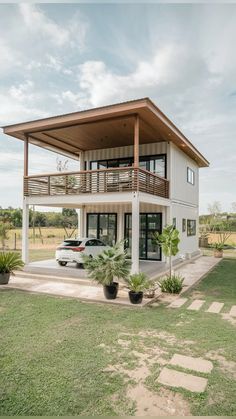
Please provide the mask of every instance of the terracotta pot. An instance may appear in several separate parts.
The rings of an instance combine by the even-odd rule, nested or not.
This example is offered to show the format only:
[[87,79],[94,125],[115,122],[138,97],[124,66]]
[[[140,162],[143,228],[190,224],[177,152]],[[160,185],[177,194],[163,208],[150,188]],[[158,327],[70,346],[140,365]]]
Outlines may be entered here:
[[217,258],[222,258],[223,256],[223,250],[221,250],[215,249],[214,252],[214,257]]
[[0,273],[0,285],[7,284],[9,282],[10,274],[11,273]]

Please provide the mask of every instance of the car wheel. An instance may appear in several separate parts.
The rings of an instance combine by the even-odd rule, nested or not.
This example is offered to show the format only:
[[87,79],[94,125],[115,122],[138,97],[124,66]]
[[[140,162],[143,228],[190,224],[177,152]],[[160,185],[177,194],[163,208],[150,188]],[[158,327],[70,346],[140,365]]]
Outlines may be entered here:
[[58,261],[58,264],[61,266],[66,266],[67,264],[67,262],[62,261]]
[[82,263],[77,263],[76,266],[78,269],[83,269],[83,267],[84,267]]

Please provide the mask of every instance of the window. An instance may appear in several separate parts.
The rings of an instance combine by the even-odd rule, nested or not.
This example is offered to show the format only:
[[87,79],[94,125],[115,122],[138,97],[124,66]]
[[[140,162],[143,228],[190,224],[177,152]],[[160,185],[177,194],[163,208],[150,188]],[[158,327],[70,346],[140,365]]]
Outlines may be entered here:
[[117,223],[117,214],[113,213],[87,213],[87,236],[96,239],[102,240],[105,244],[110,245],[114,245],[116,241]]
[[185,232],[186,230],[186,219],[182,219],[182,232]]
[[188,218],[187,223],[187,236],[195,236],[196,234],[196,220],[189,220]]
[[81,241],[73,240],[65,240],[62,244],[62,246],[75,247],[80,246],[82,242]]
[[173,226],[176,230],[176,218],[173,218],[172,223]]
[[193,185],[194,185],[195,180],[194,171],[188,167],[187,168],[187,182]]
[[[140,156],[139,163],[139,167],[154,173],[162,177],[166,177],[166,154],[159,154],[161,155],[145,156]],[[117,167],[128,167],[132,166],[133,162],[133,157],[128,157],[126,158],[110,159],[106,160],[92,161],[90,163],[90,170],[103,169]]]

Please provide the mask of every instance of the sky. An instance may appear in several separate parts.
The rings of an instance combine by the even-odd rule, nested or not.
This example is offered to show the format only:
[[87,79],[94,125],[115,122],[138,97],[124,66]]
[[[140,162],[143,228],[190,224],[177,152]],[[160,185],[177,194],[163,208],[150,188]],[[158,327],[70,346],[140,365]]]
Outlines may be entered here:
[[[0,4],[0,126],[49,116],[77,111],[103,105],[149,96],[156,104],[178,127],[210,162],[210,168],[200,169],[200,213],[206,213],[210,202],[220,201],[223,210],[229,211],[236,199],[236,4],[157,4],[153,3],[109,4],[103,3],[40,4],[22,3],[18,4]],[[0,132],[0,207],[22,207],[23,143]],[[30,145],[30,173],[55,172],[57,155]],[[78,162],[69,160],[68,170],[77,170]]]

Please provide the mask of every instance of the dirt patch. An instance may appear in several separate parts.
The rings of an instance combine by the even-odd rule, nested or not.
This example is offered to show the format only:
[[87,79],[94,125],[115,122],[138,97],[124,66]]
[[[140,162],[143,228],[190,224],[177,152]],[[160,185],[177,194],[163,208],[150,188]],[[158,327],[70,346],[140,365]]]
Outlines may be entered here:
[[183,398],[182,395],[167,389],[161,389],[158,393],[154,393],[149,390],[141,383],[133,387],[128,387],[127,396],[133,400],[136,404],[136,409],[135,416],[162,416],[173,415],[186,416],[191,414],[188,404]]
[[236,326],[236,318],[233,317],[228,314],[230,313],[221,313],[222,318],[227,321],[234,326]]
[[203,293],[199,291],[193,291],[191,294],[191,298],[194,299],[204,299],[205,297],[204,293]]
[[[119,361],[116,365],[109,365],[102,372],[112,374],[122,374],[124,378],[124,382],[128,385],[126,395],[128,406],[132,402],[136,407],[135,416],[157,416],[180,415],[178,416],[190,415],[190,409],[188,404],[181,394],[172,391],[168,389],[161,388],[153,391],[146,387],[146,381],[152,374],[152,370],[156,371],[155,363],[157,368],[165,366],[168,362],[169,355],[168,351],[164,350],[157,345],[149,347],[144,339],[151,338],[161,339],[174,346],[178,342],[174,335],[169,334],[166,332],[158,332],[154,330],[146,330],[136,334],[124,332],[119,335],[123,337],[128,335],[130,340],[118,338],[118,344],[122,347],[122,351]],[[122,363],[122,355],[129,353],[135,361],[135,368],[131,368],[127,364],[125,356]],[[132,340],[132,336],[135,337],[135,349],[131,351]],[[101,343],[99,346],[111,351],[112,349]],[[120,400],[115,398],[114,400]]]
[[230,375],[235,379],[236,379],[236,362],[227,360],[226,358],[217,351],[211,351],[206,354],[206,357],[211,359],[212,360],[217,361],[218,364],[221,370],[226,373]]

